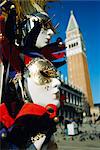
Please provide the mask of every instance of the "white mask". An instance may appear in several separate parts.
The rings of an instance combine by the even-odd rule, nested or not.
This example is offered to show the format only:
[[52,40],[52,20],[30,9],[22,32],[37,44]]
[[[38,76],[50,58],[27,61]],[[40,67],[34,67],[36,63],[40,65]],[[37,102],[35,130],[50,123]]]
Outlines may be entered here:
[[47,45],[48,44],[49,44],[51,38],[54,33],[51,29],[47,29],[41,28],[41,30],[37,38],[36,45],[36,47],[41,48]]
[[[28,90],[30,94],[31,98],[33,102],[42,106],[45,106],[49,104],[53,104],[57,106],[58,108],[60,104],[59,97],[60,99],[60,94],[59,87],[61,83],[60,82],[57,78],[57,73],[55,69],[54,71],[53,65],[48,61],[43,59],[39,59],[39,60],[32,64],[28,66],[29,71],[30,73],[30,77],[27,78]],[[44,76],[44,73],[46,73],[46,76]],[[41,73],[42,71],[42,75]]]

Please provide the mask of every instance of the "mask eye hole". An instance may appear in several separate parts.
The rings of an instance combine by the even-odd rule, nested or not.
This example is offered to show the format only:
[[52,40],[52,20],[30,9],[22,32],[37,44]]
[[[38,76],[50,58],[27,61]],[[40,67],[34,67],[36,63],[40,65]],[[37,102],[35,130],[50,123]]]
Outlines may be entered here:
[[44,26],[45,29],[50,29],[52,27],[47,23],[45,23]]
[[51,28],[46,24],[44,24],[43,27],[44,30],[47,30]]
[[45,77],[49,77],[48,72],[46,72],[40,71],[41,74]]
[[45,71],[40,71],[40,72],[44,77],[51,78],[57,78],[58,76],[58,74],[53,70],[43,70]]

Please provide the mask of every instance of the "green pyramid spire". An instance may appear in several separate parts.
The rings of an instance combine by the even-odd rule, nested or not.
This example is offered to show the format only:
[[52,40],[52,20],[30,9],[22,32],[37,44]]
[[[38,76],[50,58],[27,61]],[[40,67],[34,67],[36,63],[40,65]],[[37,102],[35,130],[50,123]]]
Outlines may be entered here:
[[70,17],[68,25],[67,31],[70,31],[76,28],[80,28],[79,27],[76,20],[72,10],[70,12]]

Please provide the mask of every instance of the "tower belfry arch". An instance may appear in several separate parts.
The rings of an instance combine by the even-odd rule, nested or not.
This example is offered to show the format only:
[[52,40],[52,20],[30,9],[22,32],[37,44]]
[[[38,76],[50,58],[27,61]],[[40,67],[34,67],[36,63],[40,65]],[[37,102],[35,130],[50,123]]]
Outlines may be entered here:
[[88,68],[87,58],[86,53],[86,49],[82,34],[80,30],[79,26],[74,15],[73,11],[71,11],[67,29],[66,30],[66,48],[67,46],[66,53],[67,57],[68,71],[68,81],[71,83],[73,83],[73,85],[82,91],[85,95],[86,99],[90,106],[91,107],[93,107],[93,103],[92,92],[90,84],[90,80]]

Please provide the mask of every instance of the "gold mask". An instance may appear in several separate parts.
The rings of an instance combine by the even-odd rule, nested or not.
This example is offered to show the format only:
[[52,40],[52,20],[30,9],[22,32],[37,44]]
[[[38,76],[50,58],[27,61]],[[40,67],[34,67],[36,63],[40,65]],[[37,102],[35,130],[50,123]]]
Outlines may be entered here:
[[59,77],[59,74],[56,69],[51,62],[46,59],[36,58],[32,60],[27,67],[28,67],[29,71],[30,78],[33,78],[36,84],[41,85],[45,85],[43,84],[49,83],[51,82],[51,78],[55,78]]

